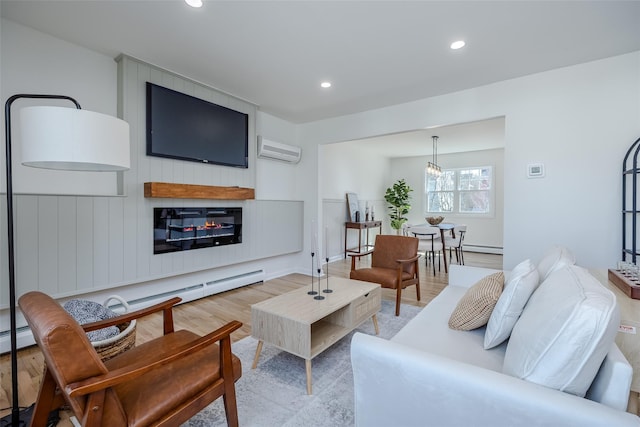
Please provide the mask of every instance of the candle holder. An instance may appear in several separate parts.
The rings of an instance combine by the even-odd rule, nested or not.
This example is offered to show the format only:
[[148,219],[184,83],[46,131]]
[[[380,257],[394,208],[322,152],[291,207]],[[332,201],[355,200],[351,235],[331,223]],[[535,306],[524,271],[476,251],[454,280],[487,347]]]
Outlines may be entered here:
[[314,290],[314,271],[313,264],[315,253],[313,252],[311,252],[311,291],[308,291],[307,294],[310,295],[316,295],[319,293]]
[[329,289],[329,266],[328,268],[329,262],[329,258],[327,257],[325,258],[326,264],[326,290],[325,288],[322,292],[327,293],[331,293],[334,291],[331,289]]
[[[317,269],[318,275],[318,291],[320,291],[320,279],[321,269],[319,268]],[[314,296],[314,299],[318,300],[322,300],[326,298],[325,297],[321,295],[318,295]],[[317,291],[316,294],[318,293]]]

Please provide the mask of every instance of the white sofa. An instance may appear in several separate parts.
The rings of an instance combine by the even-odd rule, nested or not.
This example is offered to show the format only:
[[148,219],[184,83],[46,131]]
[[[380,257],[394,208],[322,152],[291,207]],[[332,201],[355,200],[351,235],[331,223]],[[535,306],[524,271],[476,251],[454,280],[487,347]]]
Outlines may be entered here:
[[607,427],[640,426],[640,418],[626,411],[632,374],[631,366],[613,342],[607,346],[609,350],[589,389],[584,398],[502,373],[508,341],[488,350],[484,349],[485,327],[469,331],[453,330],[447,325],[451,314],[466,291],[480,279],[497,270],[451,265],[449,273],[449,285],[395,336],[390,341],[360,333],[355,334],[350,347],[354,378],[355,403],[355,420],[357,426],[554,426],[598,426]]

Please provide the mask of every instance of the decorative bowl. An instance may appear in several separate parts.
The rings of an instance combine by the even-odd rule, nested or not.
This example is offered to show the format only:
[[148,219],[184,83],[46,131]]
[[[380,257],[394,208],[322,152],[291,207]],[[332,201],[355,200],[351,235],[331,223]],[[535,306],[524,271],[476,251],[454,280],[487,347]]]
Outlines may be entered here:
[[441,223],[444,219],[444,217],[442,216],[439,216],[435,217],[427,217],[425,218],[427,222],[431,225],[437,225]]

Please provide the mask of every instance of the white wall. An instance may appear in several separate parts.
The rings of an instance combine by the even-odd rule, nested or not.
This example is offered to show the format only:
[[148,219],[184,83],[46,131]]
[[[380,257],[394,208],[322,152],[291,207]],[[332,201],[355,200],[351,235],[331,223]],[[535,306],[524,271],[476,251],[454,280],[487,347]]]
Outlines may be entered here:
[[330,144],[322,146],[321,173],[320,185],[321,185],[323,199],[342,199],[346,202],[346,192],[354,192],[358,194],[359,201],[384,201],[384,193],[389,184],[388,180],[390,171],[389,159],[370,153],[363,144]]
[[[256,162],[256,198],[273,200],[284,199],[288,199],[297,194],[297,179],[296,177],[298,168],[296,164],[289,164],[274,160],[258,158]],[[270,140],[287,144],[297,145],[296,138],[296,127],[290,123],[278,118],[262,112],[258,112],[257,117],[257,128],[261,130],[259,135]],[[303,159],[312,153],[302,152]],[[257,140],[252,142],[257,145]]]
[[[113,59],[33,30],[2,18],[0,41],[0,50],[2,54],[2,81],[0,91],[3,101],[16,94],[50,94],[71,96],[79,102],[83,109],[116,116],[117,83],[116,64]],[[117,193],[117,182],[116,173],[90,173],[53,171],[22,166],[18,124],[20,108],[31,105],[43,105],[41,100],[19,99],[14,102],[11,110],[12,118],[12,147],[13,185],[14,193],[47,194],[75,194],[112,195]],[[4,167],[4,144],[2,144],[0,191],[3,195],[6,190]],[[47,105],[56,105],[75,108],[70,101],[47,101]],[[4,127],[4,114],[1,120]]]
[[[343,144],[330,144],[321,146],[319,158],[320,168],[319,190],[322,202],[323,232],[329,234],[329,258],[335,258],[344,252],[345,222],[348,218],[346,200],[346,192],[352,192],[358,195],[362,220],[364,220],[365,208],[366,204],[373,209],[377,219],[383,220],[383,233],[391,232],[386,216],[386,206],[384,200],[384,194],[389,182],[390,164],[388,158],[378,156],[370,153],[361,144],[345,143]],[[351,248],[357,245],[358,232],[353,230],[348,232],[348,241],[347,246]],[[371,241],[376,233],[371,231]]]
[[[612,267],[620,257],[621,237],[621,179],[620,174],[622,158],[628,147],[640,135],[640,51],[602,60],[542,73],[409,103],[301,125],[300,138],[311,143],[324,144],[447,124],[462,123],[502,116],[506,116],[505,149],[504,267],[511,268],[525,258],[539,259],[547,248],[554,243],[565,245],[573,250],[581,265],[594,268]],[[542,179],[526,179],[526,165],[532,162],[543,162],[546,168],[546,177]]]
[[[269,266],[279,272],[295,271],[311,275],[310,253],[312,234],[312,223],[315,227],[315,232],[321,235],[322,225],[320,220],[322,216],[317,199],[317,180],[318,148],[315,144],[310,145],[298,139],[298,126],[264,112],[258,111],[257,118],[257,134],[270,140],[298,146],[302,148],[301,161],[297,164],[290,164],[274,160],[258,158],[256,162],[256,199],[265,200],[302,200],[304,204],[304,227],[303,240],[304,250],[300,253],[274,259],[269,259]],[[323,246],[324,240],[320,239],[319,245]]]

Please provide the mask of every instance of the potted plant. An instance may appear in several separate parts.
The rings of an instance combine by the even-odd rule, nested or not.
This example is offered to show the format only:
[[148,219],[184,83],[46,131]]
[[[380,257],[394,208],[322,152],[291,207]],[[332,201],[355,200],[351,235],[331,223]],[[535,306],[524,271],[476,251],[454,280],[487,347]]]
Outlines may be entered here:
[[400,230],[402,226],[407,220],[405,216],[411,208],[410,203],[411,198],[409,193],[413,191],[406,183],[404,179],[400,179],[391,187],[386,189],[385,197],[385,201],[389,204],[388,208],[390,209],[391,227],[396,230],[396,234],[400,234]]

